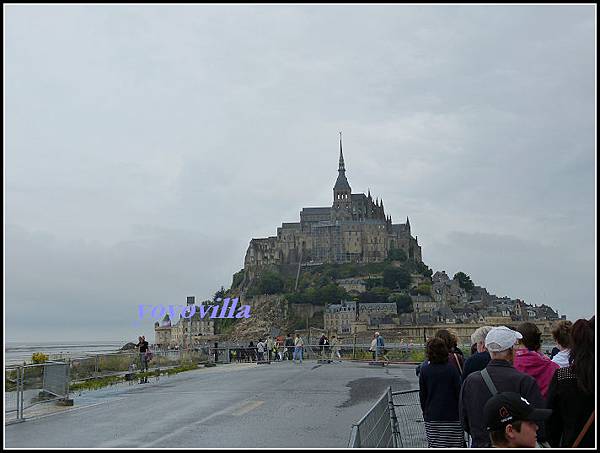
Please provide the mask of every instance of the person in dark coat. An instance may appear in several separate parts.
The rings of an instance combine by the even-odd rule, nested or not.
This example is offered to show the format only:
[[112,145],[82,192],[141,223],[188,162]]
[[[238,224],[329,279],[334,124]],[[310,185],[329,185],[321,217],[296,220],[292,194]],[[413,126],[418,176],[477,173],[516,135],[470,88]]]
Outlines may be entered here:
[[473,372],[481,370],[485,368],[491,359],[490,355],[485,346],[485,339],[487,335],[492,328],[492,326],[483,326],[475,330],[475,331],[471,336],[471,341],[476,347],[476,352],[465,361],[462,377],[463,382],[467,377],[467,376]]
[[[571,330],[571,349],[569,358],[570,366],[561,368],[556,371],[550,384],[547,400],[547,408],[554,410],[547,424],[549,442],[552,447],[570,448],[584,428],[595,408],[596,401],[595,396],[595,334],[594,330],[595,316],[589,320],[581,319],[574,323]],[[595,447],[594,428],[593,421],[584,435],[578,447]]]
[[455,366],[449,363],[448,350],[446,344],[442,339],[435,337],[427,342],[427,351],[428,363],[422,367],[419,377],[419,397],[425,423],[426,434],[429,448],[446,448],[453,447],[460,448],[465,446],[463,430],[459,418],[458,404],[461,385],[460,375]]

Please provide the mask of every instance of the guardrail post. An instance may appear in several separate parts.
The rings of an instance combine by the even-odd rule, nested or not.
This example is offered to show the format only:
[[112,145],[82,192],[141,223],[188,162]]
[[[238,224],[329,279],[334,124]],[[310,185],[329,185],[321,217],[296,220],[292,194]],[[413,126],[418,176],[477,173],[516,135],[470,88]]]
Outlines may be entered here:
[[21,368],[20,387],[20,391],[17,396],[18,396],[20,403],[20,415],[19,420],[24,420],[24,390],[25,372],[25,368],[23,365]]
[[390,413],[391,428],[392,430],[393,448],[402,447],[402,441],[400,435],[398,422],[394,407],[393,396],[392,397],[391,385],[388,389],[388,405]]
[[20,367],[17,367],[16,390],[17,406],[17,420],[21,420],[22,418],[21,401],[21,396],[22,388],[21,390],[22,372],[22,367],[18,366]]

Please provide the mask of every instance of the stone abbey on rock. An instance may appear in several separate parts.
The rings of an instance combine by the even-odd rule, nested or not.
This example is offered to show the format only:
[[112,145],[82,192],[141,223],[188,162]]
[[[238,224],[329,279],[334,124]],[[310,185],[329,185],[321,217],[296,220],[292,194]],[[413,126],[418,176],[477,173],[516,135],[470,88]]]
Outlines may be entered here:
[[345,174],[345,167],[340,132],[339,166],[337,179],[333,188],[333,201],[330,207],[305,207],[300,213],[300,222],[284,223],[277,230],[277,236],[252,239],[245,255],[244,269],[252,275],[261,267],[269,265],[343,263],[371,263],[384,261],[391,249],[403,249],[409,260],[421,262],[421,248],[418,244],[417,238],[412,236],[408,216],[405,224],[393,224],[391,216],[385,213],[383,201],[379,199],[373,199],[369,189],[368,194],[351,192],[351,187]]

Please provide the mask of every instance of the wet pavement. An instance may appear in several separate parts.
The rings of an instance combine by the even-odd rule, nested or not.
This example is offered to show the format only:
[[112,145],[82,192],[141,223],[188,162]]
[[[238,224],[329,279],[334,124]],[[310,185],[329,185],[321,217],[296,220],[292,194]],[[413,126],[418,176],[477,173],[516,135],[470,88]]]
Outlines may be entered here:
[[302,366],[288,362],[265,364],[233,364],[195,370],[169,377],[161,376],[159,381],[152,380],[147,384],[122,384],[99,390],[72,394],[76,404],[71,408],[5,427],[5,447],[181,447],[185,448],[234,447],[347,447],[352,423],[358,421],[390,384],[393,391],[418,388],[418,380],[414,372],[414,365],[391,365],[377,368],[364,363],[337,362],[324,364],[306,360]]

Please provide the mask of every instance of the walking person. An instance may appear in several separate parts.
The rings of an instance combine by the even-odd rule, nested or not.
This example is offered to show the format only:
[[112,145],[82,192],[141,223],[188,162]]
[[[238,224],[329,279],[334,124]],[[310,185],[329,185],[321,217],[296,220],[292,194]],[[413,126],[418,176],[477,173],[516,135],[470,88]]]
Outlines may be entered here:
[[264,354],[266,345],[265,344],[262,339],[259,339],[259,341],[256,346],[257,350],[257,361],[261,362],[264,361]]
[[256,349],[252,340],[251,342],[250,340],[249,345],[247,351],[247,357],[249,362],[257,361],[256,360],[256,356],[255,355]]
[[537,326],[530,322],[524,322],[517,327],[522,336],[515,350],[514,361],[514,368],[533,377],[537,382],[543,398],[545,398],[551,381],[555,371],[560,367],[546,356],[540,352],[541,346],[541,332]]
[[569,367],[569,360],[571,336],[572,322],[565,320],[560,320],[552,330],[552,334],[553,338],[557,344],[557,352],[551,356],[552,361],[559,365],[560,368]]
[[422,367],[419,377],[419,397],[425,426],[428,448],[446,448],[451,447],[460,448],[465,447],[463,430],[459,417],[459,411],[458,407],[461,385],[460,375],[456,367],[449,363],[448,349],[445,342],[441,338],[434,337],[427,342],[426,353],[429,360],[427,365]]
[[339,359],[341,359],[340,348],[339,344],[340,344],[339,340],[337,339],[335,335],[333,335],[331,341],[331,354],[330,359],[333,360],[335,355]]
[[293,351],[294,347],[294,340],[292,337],[291,333],[288,333],[284,343],[285,345],[284,356],[286,360],[292,360]]
[[327,339],[327,338],[324,332],[319,340],[320,352],[320,355],[322,359],[325,358],[326,349]]
[[[149,345],[144,336],[138,336],[138,344],[135,344],[139,351],[140,367],[142,372],[148,372],[148,357],[147,353],[148,351]],[[140,379],[140,383],[147,383],[147,376]]]
[[376,343],[376,356],[379,357],[383,358],[386,362],[389,362],[388,358],[387,358],[385,349],[384,347],[385,345],[383,336],[378,332],[375,333]]
[[595,317],[588,320],[580,319],[572,325],[570,342],[571,348],[568,367],[560,368],[556,371],[551,382],[546,406],[554,411],[547,423],[550,446],[555,447],[578,447],[582,448],[595,446],[594,424],[595,414],[595,384],[596,380],[595,371],[595,333],[594,329]]
[[299,363],[302,364],[302,360],[304,345],[304,341],[300,335],[301,334],[296,334],[296,337],[294,341],[294,345],[295,347],[293,357],[294,363],[298,363],[296,361],[299,356]]
[[216,364],[218,361],[219,354],[218,347],[218,342],[215,342],[214,345],[214,363]]
[[268,336],[266,341],[265,348],[267,352],[268,358],[269,361],[273,360],[273,348],[275,343],[272,337],[270,336]]
[[372,360],[375,361],[376,359],[377,337],[376,339],[375,333],[372,338],[369,350],[370,351],[372,352]]
[[[519,332],[512,330],[505,326],[491,328],[485,339],[485,346],[490,353],[491,359],[485,369],[469,374],[463,383],[461,388],[459,404],[459,415],[463,428],[472,438],[472,448],[489,448],[491,444],[484,420],[483,411],[486,402],[495,394],[499,392],[514,392],[520,395],[536,408],[544,408],[544,402],[538,385],[535,379],[529,375],[516,370],[512,365],[514,354],[513,348],[522,336]],[[538,438],[542,441],[546,440],[544,425],[543,424],[538,432]]]

